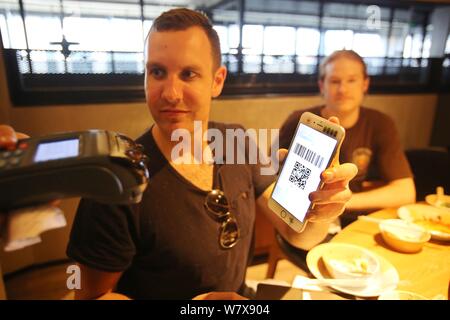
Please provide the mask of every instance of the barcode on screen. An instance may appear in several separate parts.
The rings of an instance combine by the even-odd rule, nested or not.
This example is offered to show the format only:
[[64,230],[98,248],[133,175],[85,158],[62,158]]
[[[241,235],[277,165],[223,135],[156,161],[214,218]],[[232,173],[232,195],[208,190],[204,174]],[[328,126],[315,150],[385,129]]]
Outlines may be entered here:
[[298,143],[297,142],[294,148],[294,153],[295,153],[302,158],[317,167],[320,168],[323,162],[324,158],[315,152]]

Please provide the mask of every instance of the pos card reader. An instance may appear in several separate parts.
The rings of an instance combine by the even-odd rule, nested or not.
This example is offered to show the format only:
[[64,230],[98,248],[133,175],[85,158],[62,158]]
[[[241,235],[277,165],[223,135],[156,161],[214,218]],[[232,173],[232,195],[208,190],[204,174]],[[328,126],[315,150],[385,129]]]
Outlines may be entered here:
[[148,171],[145,163],[147,159],[143,152],[143,147],[124,135],[115,132],[100,130],[60,133],[42,137],[19,140],[14,150],[0,150],[0,211],[4,212],[15,208],[48,202],[52,200],[70,197],[81,197],[93,199],[103,203],[120,204],[136,203],[140,201],[148,181]]

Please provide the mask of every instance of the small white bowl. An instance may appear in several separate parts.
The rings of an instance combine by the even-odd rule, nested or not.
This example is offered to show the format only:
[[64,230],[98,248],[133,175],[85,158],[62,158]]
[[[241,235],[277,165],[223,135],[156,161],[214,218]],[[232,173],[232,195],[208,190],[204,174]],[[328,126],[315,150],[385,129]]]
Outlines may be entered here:
[[379,226],[383,239],[389,246],[398,251],[408,253],[412,253],[420,251],[425,243],[430,240],[431,234],[425,229],[419,226],[400,219],[388,219],[380,222]]
[[380,263],[377,257],[368,250],[357,246],[346,246],[344,247],[337,247],[324,253],[322,259],[326,268],[333,278],[342,279],[359,279],[370,278],[380,271]]

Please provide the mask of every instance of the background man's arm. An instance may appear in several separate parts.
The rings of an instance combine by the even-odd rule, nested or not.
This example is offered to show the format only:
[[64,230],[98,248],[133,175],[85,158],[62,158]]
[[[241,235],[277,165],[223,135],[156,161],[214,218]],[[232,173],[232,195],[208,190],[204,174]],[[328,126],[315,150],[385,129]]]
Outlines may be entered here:
[[389,207],[396,207],[415,202],[416,198],[416,194],[414,182],[412,178],[403,178],[401,179],[396,179],[385,185],[374,189],[353,194],[353,195],[347,205],[347,210],[364,210],[377,209]]

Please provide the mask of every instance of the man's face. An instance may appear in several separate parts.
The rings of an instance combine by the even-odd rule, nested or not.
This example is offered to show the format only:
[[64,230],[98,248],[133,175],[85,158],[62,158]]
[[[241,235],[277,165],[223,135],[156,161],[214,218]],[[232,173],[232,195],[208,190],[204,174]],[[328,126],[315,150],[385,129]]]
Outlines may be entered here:
[[353,111],[360,107],[369,85],[369,78],[365,78],[362,65],[358,62],[352,59],[341,57],[326,65],[325,70],[325,78],[319,82],[320,89],[325,101],[326,106],[336,112],[345,113]]
[[211,99],[218,96],[221,92],[226,75],[226,70],[223,66],[215,70],[211,51],[211,45],[204,31],[198,27],[192,27],[182,31],[175,31],[153,32],[149,35],[147,50],[147,55],[145,79],[145,88],[147,104],[156,123],[163,133],[170,135],[176,128],[183,128],[193,132],[194,120],[208,122],[211,103]]

